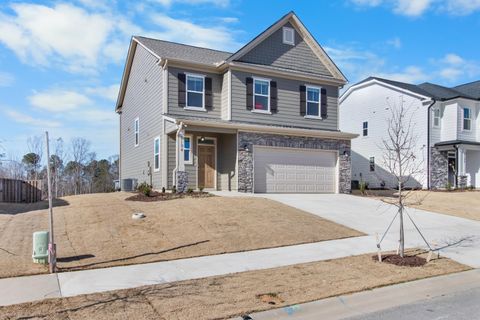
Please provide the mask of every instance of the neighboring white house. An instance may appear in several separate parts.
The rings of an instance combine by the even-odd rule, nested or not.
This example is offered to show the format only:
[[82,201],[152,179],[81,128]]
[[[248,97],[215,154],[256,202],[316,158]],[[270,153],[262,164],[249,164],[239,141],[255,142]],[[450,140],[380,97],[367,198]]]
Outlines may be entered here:
[[352,181],[367,181],[370,187],[376,188],[394,186],[394,178],[384,169],[383,160],[382,139],[384,139],[387,131],[391,108],[398,107],[402,101],[407,108],[414,124],[413,134],[418,138],[416,153],[418,161],[423,161],[424,173],[411,178],[409,186],[435,189],[449,186],[473,186],[480,189],[480,122],[479,118],[480,106],[480,81],[449,88],[429,83],[416,85],[374,77],[370,77],[348,88],[340,98],[339,116],[340,122],[340,130],[359,134],[360,137],[352,141]]

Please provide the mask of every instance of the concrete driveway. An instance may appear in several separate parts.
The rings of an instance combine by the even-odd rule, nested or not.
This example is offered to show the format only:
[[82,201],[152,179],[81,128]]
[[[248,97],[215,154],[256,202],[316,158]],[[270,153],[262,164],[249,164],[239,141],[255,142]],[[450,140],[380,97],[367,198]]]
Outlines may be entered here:
[[[395,206],[386,204],[378,200],[343,194],[264,194],[255,195],[275,200],[366,233],[370,235],[383,234],[393,218],[397,210]],[[416,209],[409,207],[408,212],[429,243],[436,248],[442,248],[439,253],[475,268],[480,268],[480,222]],[[406,247],[425,247],[425,244],[408,217],[405,217]],[[399,236],[399,223],[397,218],[384,242],[397,241]],[[372,251],[377,250],[373,246]]]

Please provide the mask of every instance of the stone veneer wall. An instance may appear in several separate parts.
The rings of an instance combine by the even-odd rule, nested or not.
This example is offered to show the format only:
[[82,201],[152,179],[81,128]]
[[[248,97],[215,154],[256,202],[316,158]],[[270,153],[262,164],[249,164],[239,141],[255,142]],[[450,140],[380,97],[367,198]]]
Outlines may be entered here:
[[334,150],[339,152],[339,193],[351,193],[351,145],[350,140],[345,140],[325,139],[310,137],[305,137],[282,135],[247,132],[238,132],[238,191],[243,192],[253,192],[253,145],[264,146],[295,148],[300,148],[326,150]]
[[448,157],[446,151],[439,151],[434,147],[431,148],[430,169],[430,187],[433,189],[441,189],[446,187],[448,180]]
[[177,184],[176,189],[178,193],[183,193],[187,191],[188,185],[188,172],[184,171],[177,171],[176,176]]

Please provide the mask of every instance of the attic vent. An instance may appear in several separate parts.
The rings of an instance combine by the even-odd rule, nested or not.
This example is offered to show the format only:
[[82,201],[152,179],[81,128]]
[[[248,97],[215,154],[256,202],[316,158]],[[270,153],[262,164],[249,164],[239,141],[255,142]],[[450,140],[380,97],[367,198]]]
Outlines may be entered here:
[[294,45],[295,43],[295,33],[293,28],[285,27],[283,27],[283,43],[285,44]]

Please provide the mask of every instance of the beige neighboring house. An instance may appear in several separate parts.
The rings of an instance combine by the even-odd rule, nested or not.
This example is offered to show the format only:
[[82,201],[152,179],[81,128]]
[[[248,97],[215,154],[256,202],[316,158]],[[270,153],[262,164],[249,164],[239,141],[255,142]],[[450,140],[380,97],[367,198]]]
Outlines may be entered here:
[[115,112],[120,115],[120,173],[123,189],[127,190],[144,181],[152,184],[155,189],[175,187],[179,190],[203,188],[207,189],[265,193],[350,193],[350,140],[357,135],[339,131],[338,106],[339,89],[348,81],[294,13],[290,12],[236,52],[232,53],[137,36],[132,37]]

